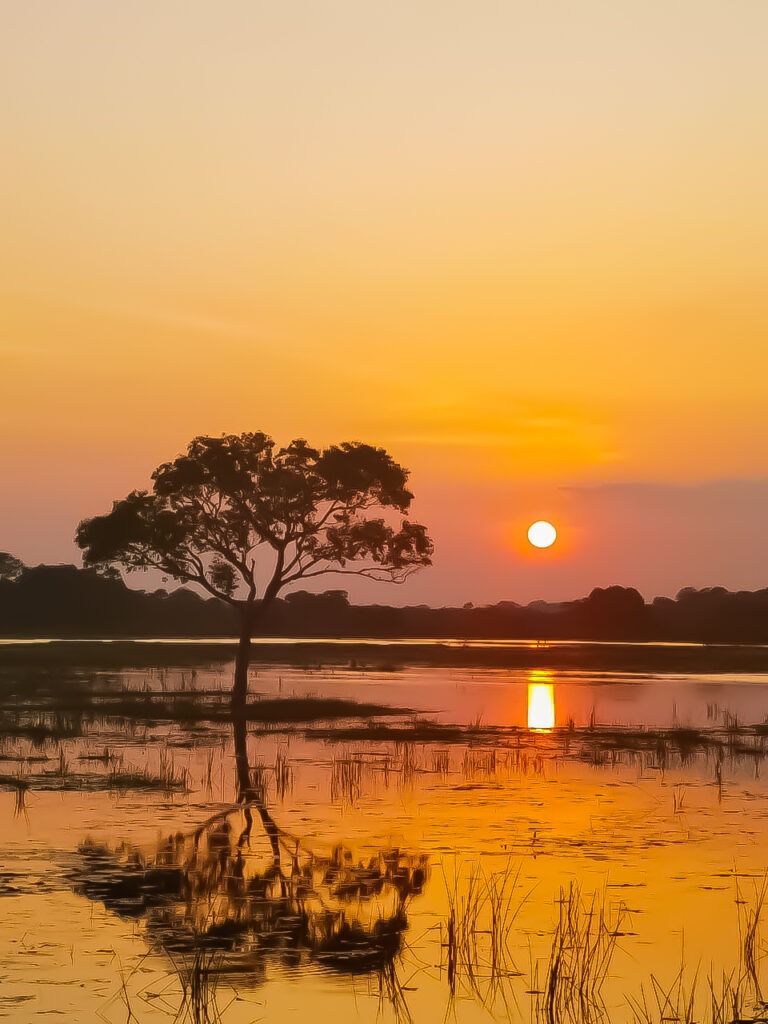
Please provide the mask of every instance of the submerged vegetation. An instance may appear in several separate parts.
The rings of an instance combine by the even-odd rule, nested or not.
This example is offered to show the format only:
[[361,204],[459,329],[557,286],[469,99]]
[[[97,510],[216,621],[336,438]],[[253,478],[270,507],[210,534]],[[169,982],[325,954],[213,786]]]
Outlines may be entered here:
[[602,1024],[611,1019],[603,997],[603,991],[627,914],[623,903],[612,908],[604,892],[585,897],[579,884],[572,881],[566,889],[561,888],[557,902],[558,914],[542,989],[534,984],[536,1020],[544,1024]]
[[768,952],[762,940],[762,921],[768,886],[768,873],[759,880],[754,879],[754,890],[750,898],[745,894],[739,876],[735,876],[735,902],[738,921],[738,946],[734,963],[728,967],[710,965],[706,971],[700,963],[692,967],[686,963],[684,949],[679,967],[670,981],[663,981],[655,975],[641,985],[639,995],[630,997],[629,1002],[635,1024],[750,1024],[766,1024],[768,1020],[768,1006],[763,993],[762,962]]
[[[272,678],[239,718],[230,712],[226,674],[185,667],[69,672],[0,670],[0,787],[19,828],[37,827],[57,804],[73,807],[73,793],[92,794],[87,806],[110,808],[103,824],[90,811],[76,858],[64,858],[65,883],[101,909],[97,926],[128,924],[135,952],[108,969],[121,986],[108,997],[131,1019],[151,1021],[162,1011],[175,1020],[241,1022],[244,1001],[253,1020],[270,978],[299,980],[309,972],[374,1001],[383,1020],[428,1024],[436,1019],[506,1019],[548,1024],[738,1024],[767,1020],[763,915],[767,888],[728,869],[698,884],[700,891],[734,889],[739,927],[730,956],[693,957],[681,936],[679,962],[653,962],[642,905],[658,897],[630,875],[614,886],[601,873],[631,857],[633,870],[661,852],[685,865],[715,813],[725,836],[726,817],[760,792],[768,739],[765,721],[752,722],[725,705],[722,695],[701,708],[698,727],[672,713],[668,728],[604,725],[585,699],[579,706],[582,720],[544,729],[488,724],[475,708],[464,726],[393,704],[322,695],[323,674]],[[637,820],[623,817],[619,805],[628,788],[644,785],[646,801]],[[0,897],[28,891],[18,872],[0,879]],[[560,804],[561,822],[547,805],[565,780],[579,780]],[[583,780],[599,797],[586,809],[578,805]],[[380,695],[386,680],[364,691],[365,676],[354,696]],[[336,676],[330,694],[349,693],[346,678]],[[688,932],[690,922],[670,919],[669,928]],[[756,836],[762,806],[754,803]],[[423,991],[435,1008],[425,1015]]]
[[444,969],[452,1001],[463,992],[471,994],[492,1012],[498,1004],[509,1010],[510,981],[522,974],[515,961],[512,948],[513,930],[516,919],[530,893],[521,893],[519,868],[509,857],[505,869],[491,873],[481,865],[471,865],[464,873],[463,866],[454,862],[452,878],[447,874],[444,862],[443,867],[448,907],[447,919],[441,929],[441,965]]

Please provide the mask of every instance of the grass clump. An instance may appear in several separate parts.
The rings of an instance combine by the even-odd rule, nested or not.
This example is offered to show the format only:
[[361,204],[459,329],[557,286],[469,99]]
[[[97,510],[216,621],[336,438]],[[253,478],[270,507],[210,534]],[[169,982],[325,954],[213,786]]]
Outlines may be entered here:
[[553,938],[543,989],[536,993],[536,1020],[542,1024],[601,1024],[610,1020],[602,995],[602,988],[607,977],[626,915],[624,904],[610,909],[604,892],[585,897],[578,883],[571,882],[567,890],[561,887],[559,899],[559,915]]
[[441,966],[445,968],[452,1000],[463,990],[472,995],[492,1012],[498,1000],[507,1005],[507,986],[510,980],[521,975],[512,955],[510,940],[514,922],[530,894],[520,892],[520,867],[514,868],[510,860],[501,872],[488,872],[480,865],[471,865],[464,885],[461,867],[456,865],[452,880],[444,873],[448,907],[447,918],[441,928]]
[[186,792],[190,787],[189,773],[187,769],[177,767],[172,754],[166,747],[160,750],[160,760],[158,773],[146,768],[140,770],[124,766],[122,759],[113,760],[107,778],[107,788],[115,790],[141,789],[168,792],[179,791]]
[[636,1024],[766,1024],[768,1020],[768,1003],[764,999],[760,976],[760,966],[765,954],[761,933],[762,917],[768,892],[768,872],[759,883],[755,883],[752,901],[745,899],[737,876],[735,898],[738,920],[739,941],[738,962],[732,969],[715,972],[712,967],[704,978],[698,964],[692,973],[687,969],[683,950],[680,966],[671,984],[667,986],[653,974],[648,984],[641,987],[639,997],[629,999],[629,1004]]

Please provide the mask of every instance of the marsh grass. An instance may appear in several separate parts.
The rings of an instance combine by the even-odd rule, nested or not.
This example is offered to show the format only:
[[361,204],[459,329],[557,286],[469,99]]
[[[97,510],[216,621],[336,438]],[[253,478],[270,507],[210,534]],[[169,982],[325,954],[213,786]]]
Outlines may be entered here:
[[270,770],[264,762],[257,761],[251,765],[249,770],[251,798],[261,804],[266,804],[268,799]]
[[344,749],[334,755],[330,765],[330,797],[332,803],[348,806],[356,804],[366,786],[373,787],[381,785],[388,789],[393,783],[404,789],[411,787],[417,776],[435,771],[425,764],[422,750],[414,743],[397,742],[390,751]]
[[[225,1012],[238,996],[233,990],[230,1000],[223,1007],[219,1006],[222,954],[201,948],[189,953],[170,953],[155,942],[128,967],[115,952],[120,980],[119,989],[103,1009],[109,1009],[113,1003],[121,1003],[126,1014],[126,1024],[139,1023],[145,1018],[144,1010],[150,1010],[151,1020],[161,1015],[175,1024],[221,1024]],[[148,963],[153,957],[164,952],[171,969],[159,983],[154,977],[148,986],[145,981],[146,975],[153,973]],[[113,1019],[102,1012],[98,1014],[102,1020]]]
[[602,993],[627,915],[624,904],[610,905],[605,890],[585,896],[579,884],[572,881],[568,887],[560,890],[558,919],[553,938],[543,988],[535,993],[535,1020],[544,1024],[601,1024],[610,1020]]
[[[60,745],[55,758],[46,756],[24,756],[23,751],[17,751],[14,757],[7,759],[16,761],[18,768],[16,774],[0,773],[0,788],[15,790],[22,810],[26,793],[31,790],[40,791],[73,792],[121,791],[133,789],[169,792],[190,790],[189,770],[176,764],[171,748],[167,745],[160,748],[158,770],[147,767],[139,769],[125,763],[125,755],[105,746],[102,753],[82,753],[73,758],[86,770],[76,769],[64,746]],[[89,770],[91,766],[101,766],[101,771]]]
[[403,785],[412,785],[416,775],[424,770],[419,758],[416,746],[412,743],[408,742],[402,742],[397,744],[395,749],[396,757],[399,758],[399,764],[395,766],[399,771]]
[[117,760],[119,756],[106,744],[101,753],[86,753],[78,755],[78,761],[88,763],[101,763],[106,767]]
[[[46,739],[81,735],[83,718],[97,716],[109,719],[154,722],[196,723],[201,721],[229,722],[231,718],[230,695],[224,690],[171,690],[89,687],[85,686],[54,693],[48,691],[15,696],[11,701],[1,701],[0,733],[11,736],[15,734]],[[243,713],[249,722],[275,725],[410,716],[412,709],[339,698],[307,697],[253,697]]]
[[332,803],[351,806],[355,804],[361,793],[364,768],[363,760],[347,752],[334,757],[331,765],[330,796]]
[[[602,990],[610,978],[615,994],[614,959],[622,937],[628,935],[629,913],[623,902],[610,902],[605,889],[586,895],[577,882],[560,889],[557,918],[542,979],[539,961],[532,962],[529,992],[532,996],[531,1019],[537,1024],[609,1024],[618,1018],[615,1008],[607,1006]],[[511,1001],[517,1002],[510,980],[520,976],[511,949],[512,932],[516,917],[531,894],[520,895],[519,868],[514,871],[509,861],[505,871],[488,875],[481,866],[472,866],[466,874],[456,864],[451,878],[444,872],[449,913],[441,929],[441,966],[448,980],[450,1004],[462,993],[473,997],[494,1015],[501,1007],[511,1017]],[[641,985],[639,995],[625,998],[635,1024],[767,1024],[768,1006],[763,994],[761,967],[768,952],[761,929],[768,892],[768,872],[746,898],[740,877],[735,876],[735,903],[738,920],[737,964],[731,969],[702,971],[700,964],[690,969],[682,947],[680,964],[670,982],[653,975]]]
[[450,773],[451,763],[450,749],[439,749],[431,751],[431,771],[442,779],[446,779]]
[[736,903],[739,925],[740,952],[739,975],[747,989],[747,998],[751,998],[755,1005],[765,1006],[760,979],[760,964],[765,955],[761,934],[761,922],[768,890],[768,873],[765,873],[759,886],[755,883],[752,903],[748,902],[743,895],[738,876],[736,878]]
[[26,796],[29,786],[25,779],[19,778],[16,783],[15,792],[14,817],[17,818],[26,814]]
[[761,963],[767,953],[760,930],[768,891],[768,872],[759,881],[755,881],[751,901],[745,897],[739,877],[735,875],[735,900],[738,922],[738,944],[737,963],[733,968],[716,971],[712,966],[704,976],[699,963],[691,971],[686,963],[683,946],[680,965],[671,983],[666,985],[655,974],[641,987],[639,996],[628,1000],[636,1024],[766,1024],[768,1020],[768,1004],[764,999],[760,975]]
[[293,786],[293,770],[288,760],[287,751],[283,749],[278,749],[275,756],[274,773],[275,783],[277,796],[279,800],[284,800],[291,790]]
[[478,749],[470,747],[465,750],[462,767],[464,776],[469,779],[482,778],[495,778],[499,765],[499,751],[494,747],[483,749]]
[[220,1008],[218,1002],[218,991],[221,979],[223,956],[200,947],[189,957],[179,958],[170,957],[182,988],[181,1002],[174,1019],[175,1024],[219,1024],[226,1007]]
[[215,751],[213,748],[209,748],[206,752],[205,757],[205,771],[203,777],[203,782],[209,794],[213,788],[213,769],[215,757]]
[[14,818],[18,817],[26,813],[26,799],[27,793],[30,787],[29,780],[20,770],[16,775],[0,774],[0,788],[13,790],[15,796],[14,809]]
[[55,711],[38,710],[31,713],[25,708],[11,713],[0,714],[0,733],[6,740],[30,740],[34,746],[40,748],[53,741],[80,737],[83,733],[83,724],[82,715],[76,712],[70,713]]
[[378,1008],[378,1020],[382,1017],[386,1008],[390,1010],[396,1024],[414,1024],[414,1020],[411,1014],[406,993],[408,987],[407,983],[402,982],[399,976],[399,956],[384,962],[377,970],[374,976],[377,984]]
[[443,874],[448,904],[447,918],[441,928],[441,967],[446,973],[451,1000],[465,990],[492,1011],[498,1002],[507,1007],[510,991],[509,984],[512,979],[521,975],[513,956],[510,944],[514,922],[531,894],[520,891],[520,868],[508,860],[504,870],[489,873],[481,864],[470,865],[465,877],[463,866],[455,861],[453,875],[450,879],[443,868]]

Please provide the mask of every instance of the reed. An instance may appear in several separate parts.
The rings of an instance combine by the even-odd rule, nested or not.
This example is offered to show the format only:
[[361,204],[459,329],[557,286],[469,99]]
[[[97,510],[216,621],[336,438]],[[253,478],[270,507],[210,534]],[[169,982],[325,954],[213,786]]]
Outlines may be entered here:
[[177,768],[171,751],[164,747],[160,752],[159,772],[154,773],[147,767],[140,770],[125,765],[122,757],[112,759],[106,782],[109,789],[119,790],[132,789],[154,789],[166,792],[182,791],[186,792],[189,788],[189,774],[187,768]]
[[293,785],[293,770],[288,761],[287,753],[284,749],[279,749],[276,754],[274,768],[274,772],[277,796],[280,800],[284,800],[292,789]]
[[466,989],[491,1010],[499,998],[506,1005],[508,982],[521,974],[514,960],[510,943],[514,923],[530,894],[521,892],[519,867],[514,867],[510,858],[502,871],[489,873],[480,865],[472,865],[464,879],[462,866],[454,863],[454,874],[450,881],[443,868],[449,913],[441,929],[441,968],[445,969],[451,997],[455,998],[460,989]]
[[218,1024],[222,1019],[222,1011],[218,1006],[217,994],[222,972],[222,955],[201,948],[194,951],[191,956],[178,959],[170,957],[182,988],[181,1002],[174,1020],[184,1024]]
[[361,759],[353,757],[349,752],[334,758],[331,767],[331,802],[343,805],[353,805],[357,800],[361,791],[363,776],[363,763]]
[[688,971],[683,951],[680,965],[671,984],[666,986],[653,974],[648,984],[641,986],[640,996],[628,1000],[636,1024],[764,1024],[768,1019],[768,1006],[763,997],[760,975],[760,964],[765,952],[761,934],[761,922],[768,890],[768,872],[760,882],[755,884],[752,901],[745,899],[738,877],[735,881],[735,902],[737,911],[739,943],[737,964],[730,970],[720,970],[717,974],[712,967],[704,979],[705,989],[703,993],[700,966]]
[[558,920],[553,937],[543,989],[536,993],[535,1020],[544,1024],[601,1024],[610,1020],[602,995],[603,986],[608,975],[627,912],[623,904],[610,907],[605,891],[585,897],[579,883],[571,882],[567,889],[560,889]]

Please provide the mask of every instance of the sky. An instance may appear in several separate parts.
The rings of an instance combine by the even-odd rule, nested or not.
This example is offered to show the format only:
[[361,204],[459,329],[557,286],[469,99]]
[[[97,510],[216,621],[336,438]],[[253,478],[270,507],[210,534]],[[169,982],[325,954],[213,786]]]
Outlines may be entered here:
[[[5,152],[0,167],[0,546],[30,563],[80,560],[72,536],[80,519],[105,511],[196,435],[263,429],[281,443],[301,435],[317,446],[351,438],[385,446],[411,473],[415,517],[428,525],[436,546],[434,565],[401,587],[360,583],[353,596],[365,601],[430,604],[571,599],[611,583],[638,587],[648,598],[690,585],[753,589],[768,585],[768,260],[768,63],[768,7],[763,0],[553,0],[260,2],[13,0],[0,6],[0,122]],[[550,517],[560,532],[554,548],[536,552],[524,540],[528,523]]]

